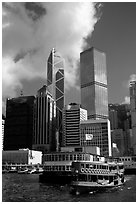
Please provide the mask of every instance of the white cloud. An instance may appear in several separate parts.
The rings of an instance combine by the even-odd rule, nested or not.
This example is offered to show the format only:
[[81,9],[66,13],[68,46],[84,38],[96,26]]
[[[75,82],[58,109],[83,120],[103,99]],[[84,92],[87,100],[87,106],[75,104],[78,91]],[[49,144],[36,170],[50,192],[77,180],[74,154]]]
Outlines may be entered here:
[[[75,86],[76,80],[76,76],[78,64],[79,57],[84,41],[83,39],[87,37],[94,29],[94,26],[98,19],[95,15],[97,11],[94,3],[88,2],[84,3],[80,2],[64,3],[66,2],[37,3],[33,3],[35,2],[29,4],[21,2],[17,2],[13,3],[3,3],[3,39],[2,38],[3,46],[2,54],[3,56],[3,74],[2,78],[3,82],[3,97],[11,96],[10,97],[16,96],[16,90],[18,87],[22,87],[22,80],[29,80],[33,79],[37,77],[46,77],[46,67],[48,56],[50,52],[53,47],[57,48],[62,55],[65,59],[66,63],[65,71],[66,79],[66,83],[65,85],[67,89],[71,86]],[[36,13],[35,8],[36,4],[39,8]],[[30,4],[32,5],[30,8]]]

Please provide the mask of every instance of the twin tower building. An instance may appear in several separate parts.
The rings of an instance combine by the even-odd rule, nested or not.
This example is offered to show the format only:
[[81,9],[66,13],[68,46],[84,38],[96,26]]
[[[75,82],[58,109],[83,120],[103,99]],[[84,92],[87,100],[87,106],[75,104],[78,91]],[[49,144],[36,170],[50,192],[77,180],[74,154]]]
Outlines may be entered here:
[[[100,148],[101,154],[110,156],[111,152],[111,140],[109,128],[110,125],[108,119],[108,91],[107,84],[106,61],[106,57],[105,53],[96,49],[93,47],[85,51],[80,54],[80,77],[81,99],[81,104],[72,103],[68,105],[65,105],[65,86],[64,82],[65,78],[64,71],[64,60],[60,54],[53,48],[49,56],[47,63],[47,83],[43,87],[38,90],[35,101],[33,119],[34,117],[33,134],[33,149],[39,150],[45,153],[51,151],[58,151],[62,148],[74,148],[72,147],[80,148],[84,146],[91,148],[92,146],[96,146]],[[86,136],[92,135],[92,140],[86,140]]]

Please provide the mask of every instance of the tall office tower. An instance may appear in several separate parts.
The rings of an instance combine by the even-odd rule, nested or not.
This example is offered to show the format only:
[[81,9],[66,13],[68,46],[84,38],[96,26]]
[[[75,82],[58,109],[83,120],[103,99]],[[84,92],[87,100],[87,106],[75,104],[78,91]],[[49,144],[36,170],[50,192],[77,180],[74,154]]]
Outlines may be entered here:
[[55,100],[56,104],[56,128],[58,132],[57,136],[58,138],[59,144],[59,148],[60,148],[62,141],[63,132],[62,121],[62,112],[64,105],[64,60],[61,56],[59,52],[58,52],[53,48],[49,56],[47,64],[47,84],[49,92],[52,94],[52,98]]
[[107,83],[106,62],[106,57],[105,53],[98,50],[93,47],[87,50],[86,50],[80,54],[80,59],[81,79],[81,103],[82,107],[88,111],[88,119],[104,119],[108,118],[108,94]]
[[62,146],[66,147],[69,146],[80,146],[80,121],[83,120],[87,120],[87,111],[81,108],[79,104],[73,103],[69,104],[71,105],[66,105],[63,110],[63,137]]
[[62,111],[62,110],[64,106],[64,60],[61,56],[59,52],[58,52],[53,48],[48,59],[47,68],[47,85],[49,90],[52,95],[53,99],[56,101],[56,105],[58,109]]
[[38,90],[36,98],[35,118],[35,135],[34,140],[33,149],[40,151],[41,151],[44,153],[50,151],[54,151],[56,148],[55,128],[56,124],[55,125],[56,109],[55,102],[53,98],[52,97],[51,93],[48,92],[47,87],[45,84],[43,87]]
[[136,154],[136,81],[130,81],[130,87],[129,85],[130,95],[130,101],[131,113],[132,129],[132,147],[134,151],[134,154]]
[[109,118],[111,126],[111,130],[118,129],[118,120],[117,111],[115,110],[109,110]]
[[111,136],[110,125],[110,121],[107,119],[98,119],[100,120],[89,119],[91,120],[81,121],[81,146],[92,148],[93,147],[99,147],[100,149],[100,154],[106,156],[111,156]]
[[5,130],[4,137],[4,145],[3,149],[6,150],[17,150],[23,148],[27,148],[32,149],[33,137],[34,128],[33,130],[34,112],[34,105],[35,97],[33,96],[21,96],[21,97],[9,99],[7,99],[6,110]]

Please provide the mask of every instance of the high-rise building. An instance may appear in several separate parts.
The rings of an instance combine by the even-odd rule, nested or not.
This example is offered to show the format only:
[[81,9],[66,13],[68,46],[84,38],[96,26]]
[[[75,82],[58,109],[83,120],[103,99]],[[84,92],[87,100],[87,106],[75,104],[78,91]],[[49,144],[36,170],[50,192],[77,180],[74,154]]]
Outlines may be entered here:
[[[132,137],[131,136],[131,119],[130,108],[130,104],[109,104],[109,119],[110,117],[110,113],[113,112],[117,112],[117,119],[118,123],[117,125],[117,129],[122,129],[123,131],[124,147],[124,155],[128,156],[128,155],[132,154],[131,142],[130,144],[130,142]],[[115,127],[116,122],[114,121],[115,122],[114,125]],[[111,123],[113,122],[111,119]],[[114,130],[116,129],[111,129]]]
[[63,137],[62,146],[80,146],[80,121],[83,120],[87,120],[87,111],[81,108],[79,104],[73,103],[69,104],[71,105],[66,105],[63,110]]
[[56,101],[56,105],[58,109],[62,111],[62,110],[64,106],[64,60],[61,56],[59,52],[58,52],[53,48],[48,59],[47,66],[47,85],[49,90],[52,95],[52,98]]
[[123,156],[125,152],[125,143],[123,131],[122,129],[113,129],[111,132],[111,140],[112,144],[115,143],[116,145],[117,151],[117,155],[114,154],[116,153],[114,150],[112,156],[116,156],[114,157],[119,156]]
[[58,52],[53,48],[49,56],[47,64],[47,84],[49,92],[52,94],[52,98],[55,100],[56,104],[56,125],[58,133],[58,137],[59,147],[60,148],[62,141],[63,134],[62,119],[62,112],[64,105],[64,60],[60,54],[59,52]]
[[32,149],[33,138],[34,128],[33,130],[34,114],[34,105],[35,97],[33,96],[21,96],[21,97],[9,99],[7,99],[6,110],[5,130],[4,135],[4,145],[3,149],[6,150],[16,150],[24,148],[27,148]]
[[[100,149],[100,154],[106,156],[111,156],[111,138],[110,125],[110,121],[107,119],[98,119],[100,120],[88,119],[90,120],[82,121],[81,122],[81,146],[92,147],[99,147]],[[88,135],[90,137],[87,139]]]
[[50,151],[54,151],[56,148],[56,139],[55,137],[56,123],[55,119],[56,115],[56,108],[54,99],[52,97],[51,93],[47,90],[47,86],[45,84],[43,87],[38,90],[36,98],[35,113],[35,133],[34,140],[33,149],[40,151],[41,151],[44,153]]
[[111,110],[113,109],[109,110],[109,118],[111,126],[111,130],[118,129],[118,120],[117,111],[115,110]]
[[93,47],[87,50],[86,50],[80,54],[80,58],[81,78],[81,103],[82,107],[88,111],[88,118],[91,119],[107,119],[108,117],[108,94],[107,83],[106,62],[106,55],[104,52],[100,51]]
[[136,81],[130,81],[130,87],[129,85],[130,95],[130,101],[131,113],[132,129],[132,147],[135,155],[136,153]]

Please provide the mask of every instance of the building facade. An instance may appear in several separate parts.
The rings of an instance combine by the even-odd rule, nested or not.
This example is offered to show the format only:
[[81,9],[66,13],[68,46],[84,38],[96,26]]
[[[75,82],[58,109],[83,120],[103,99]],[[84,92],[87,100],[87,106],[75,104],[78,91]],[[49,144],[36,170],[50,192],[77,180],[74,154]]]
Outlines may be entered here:
[[111,126],[111,130],[118,129],[118,120],[117,111],[115,110],[109,110],[109,118]]
[[63,137],[62,146],[66,147],[67,146],[80,146],[80,121],[83,120],[87,120],[87,111],[81,108],[79,104],[71,103],[73,104],[67,105],[65,106],[63,110]]
[[[125,143],[123,131],[122,129],[115,129],[111,131],[111,138],[112,144],[115,143],[117,148],[117,155],[114,154],[116,153],[114,150],[114,153],[112,148],[112,156],[114,157],[119,156],[123,156],[125,152]],[[112,146],[113,148],[113,145]]]
[[130,95],[130,101],[131,113],[132,129],[132,143],[131,145],[133,149],[134,153],[135,156],[136,154],[136,81],[130,81],[130,87],[129,85]]
[[4,130],[5,122],[5,118],[3,114],[2,115],[2,149],[3,151],[3,147],[4,135]]
[[8,164],[13,164],[11,165],[16,164],[20,165],[22,164],[31,165],[42,164],[42,152],[38,151],[31,150],[27,149],[20,149],[18,150],[12,150],[6,151],[2,151],[2,163],[5,164],[5,163]]
[[[110,125],[110,121],[107,119],[96,120],[90,119],[92,120],[82,121],[81,122],[81,146],[85,146],[99,147],[100,149],[100,154],[104,156],[111,156],[111,136]],[[90,135],[92,136],[90,140],[87,140],[86,135]]]
[[35,97],[33,96],[21,96],[21,97],[9,99],[7,99],[6,108],[6,117],[5,124],[4,141],[4,145],[3,149],[6,150],[17,150],[23,148],[27,148],[32,149],[33,138],[34,130],[33,121],[34,123],[34,105]]
[[56,119],[55,121],[56,113],[56,108],[54,99],[52,97],[51,93],[48,92],[47,87],[45,84],[43,87],[38,90],[36,98],[35,115],[35,131],[34,140],[33,149],[40,151],[41,151],[44,153],[50,151],[54,151],[56,148],[55,134],[56,128]]
[[106,54],[93,47],[87,50],[86,50],[80,54],[80,66],[81,72],[80,70],[81,80],[81,102],[82,108],[86,109],[88,112],[88,118],[91,119],[107,119],[108,117],[108,94],[107,83],[106,62]]

